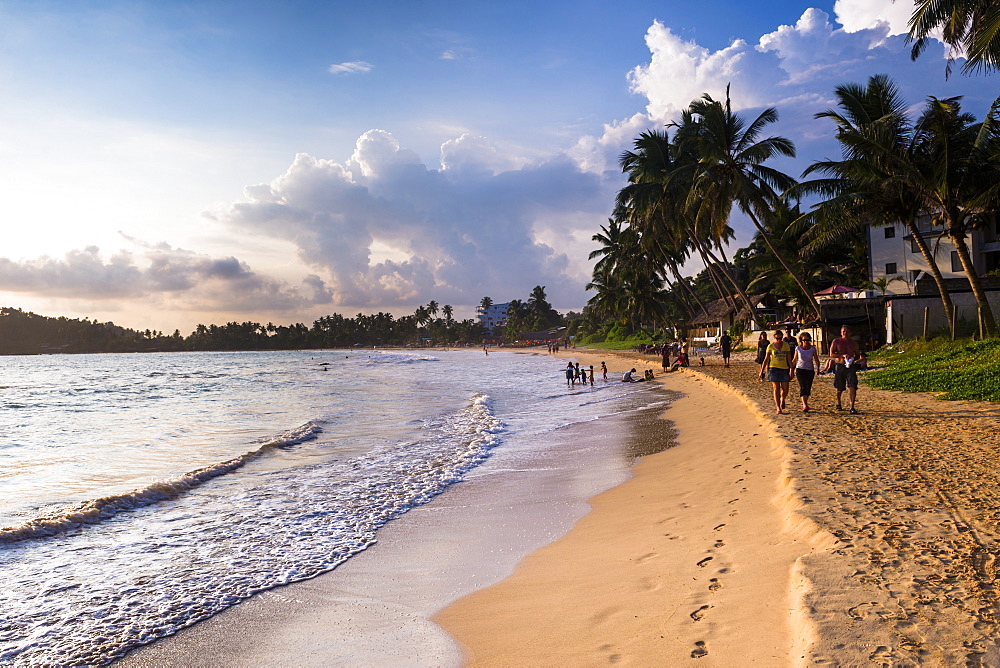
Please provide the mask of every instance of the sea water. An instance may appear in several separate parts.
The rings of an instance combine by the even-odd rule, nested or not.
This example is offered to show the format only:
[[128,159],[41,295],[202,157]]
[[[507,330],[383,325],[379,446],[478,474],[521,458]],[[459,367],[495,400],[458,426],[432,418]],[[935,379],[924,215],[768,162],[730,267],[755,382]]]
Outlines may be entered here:
[[261,591],[324,573],[374,543],[380,527],[435,497],[493,455],[527,457],[550,442],[546,434],[622,412],[660,408],[668,399],[641,386],[611,382],[566,388],[563,360],[538,355],[475,351],[354,351],[69,355],[0,357],[0,664],[31,665],[105,664],[135,648],[198,622]]

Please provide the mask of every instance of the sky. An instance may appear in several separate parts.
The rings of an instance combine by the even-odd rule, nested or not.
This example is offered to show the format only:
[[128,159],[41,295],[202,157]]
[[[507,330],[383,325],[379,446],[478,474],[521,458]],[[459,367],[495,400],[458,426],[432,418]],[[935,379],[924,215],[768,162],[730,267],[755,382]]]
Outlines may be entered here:
[[[770,131],[793,139],[799,155],[773,165],[797,177],[811,161],[840,155],[829,123],[812,117],[833,105],[834,86],[880,73],[892,75],[915,110],[926,97],[964,96],[963,106],[980,118],[1000,91],[998,75],[945,76],[945,48],[935,43],[914,63],[903,38],[911,6],[903,0],[689,2],[581,0],[484,2],[154,1],[0,1],[0,304],[55,316],[86,317],[130,327],[188,334],[198,324],[246,321],[307,324],[324,314],[387,311],[400,316],[433,299],[466,319],[485,295],[497,302],[526,298],[540,284],[557,310],[580,310],[586,302],[594,235],[607,221],[623,178],[616,160],[642,130],[663,127],[704,92],[721,99],[729,83],[734,107],[749,116],[773,105],[781,117]],[[750,243],[751,224],[734,217],[735,248]]]

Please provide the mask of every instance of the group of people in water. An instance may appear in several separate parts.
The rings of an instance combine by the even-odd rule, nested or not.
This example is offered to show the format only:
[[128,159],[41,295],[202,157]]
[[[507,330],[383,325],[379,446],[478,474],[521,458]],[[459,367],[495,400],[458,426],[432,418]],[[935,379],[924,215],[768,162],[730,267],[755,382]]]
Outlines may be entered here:
[[[578,382],[585,386],[589,381],[589,386],[593,386],[595,381],[595,370],[593,365],[589,365],[589,369],[581,368],[579,363],[569,362],[565,369],[565,374],[568,388],[574,387]],[[602,360],[601,365],[601,371],[604,381],[607,381],[608,370],[606,364]]]
[[782,330],[775,330],[772,341],[768,341],[766,333],[761,333],[756,361],[760,366],[759,377],[772,383],[775,407],[778,414],[784,414],[791,378],[798,381],[803,412],[810,412],[809,400],[816,375],[832,372],[834,376],[834,387],[836,391],[836,411],[844,410],[843,395],[847,391],[849,404],[846,410],[853,414],[857,414],[856,401],[858,382],[857,371],[866,366],[866,361],[858,343],[851,336],[851,328],[845,325],[841,329],[841,335],[831,342],[827,362],[821,370],[818,349],[813,345],[809,332],[799,332],[798,341],[789,332],[787,336]]

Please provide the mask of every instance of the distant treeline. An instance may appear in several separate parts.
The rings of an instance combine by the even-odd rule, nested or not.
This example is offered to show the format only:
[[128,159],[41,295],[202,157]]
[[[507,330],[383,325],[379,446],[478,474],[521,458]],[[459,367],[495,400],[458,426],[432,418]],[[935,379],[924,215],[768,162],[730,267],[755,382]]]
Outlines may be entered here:
[[231,322],[224,325],[198,325],[194,332],[185,337],[177,330],[169,335],[153,330],[139,331],[96,321],[42,316],[15,308],[1,307],[0,312],[0,354],[184,351],[219,350],[284,350],[365,346],[385,346],[479,343],[484,334],[478,321],[447,318],[411,315],[397,318],[387,312],[347,318],[337,314],[322,317],[309,326],[299,323],[288,326],[250,322]]

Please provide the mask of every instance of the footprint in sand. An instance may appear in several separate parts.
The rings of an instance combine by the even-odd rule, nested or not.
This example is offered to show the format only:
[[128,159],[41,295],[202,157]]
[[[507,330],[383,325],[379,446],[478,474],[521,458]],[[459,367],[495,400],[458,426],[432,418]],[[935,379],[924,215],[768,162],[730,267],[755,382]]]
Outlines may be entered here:
[[721,540],[717,540],[714,545],[714,547],[719,548],[725,546],[725,542]]
[[713,607],[709,605],[703,605],[698,609],[692,612],[689,616],[695,621],[700,621],[704,616],[705,611]]
[[717,531],[726,526],[726,524],[722,523],[724,524],[720,524],[713,528],[713,531]]
[[643,563],[658,556],[656,553],[648,553],[635,559],[635,563],[639,564]]
[[705,567],[709,562],[713,560],[713,557],[709,556],[699,561],[696,565],[700,567]]
[[709,591],[716,591],[724,586],[721,583],[718,578],[710,579]]
[[736,502],[739,501],[739,498],[736,498],[731,500],[726,504],[728,505]]
[[691,658],[701,658],[708,655],[708,651],[706,643],[703,641],[696,641],[695,644],[695,649],[691,653]]

